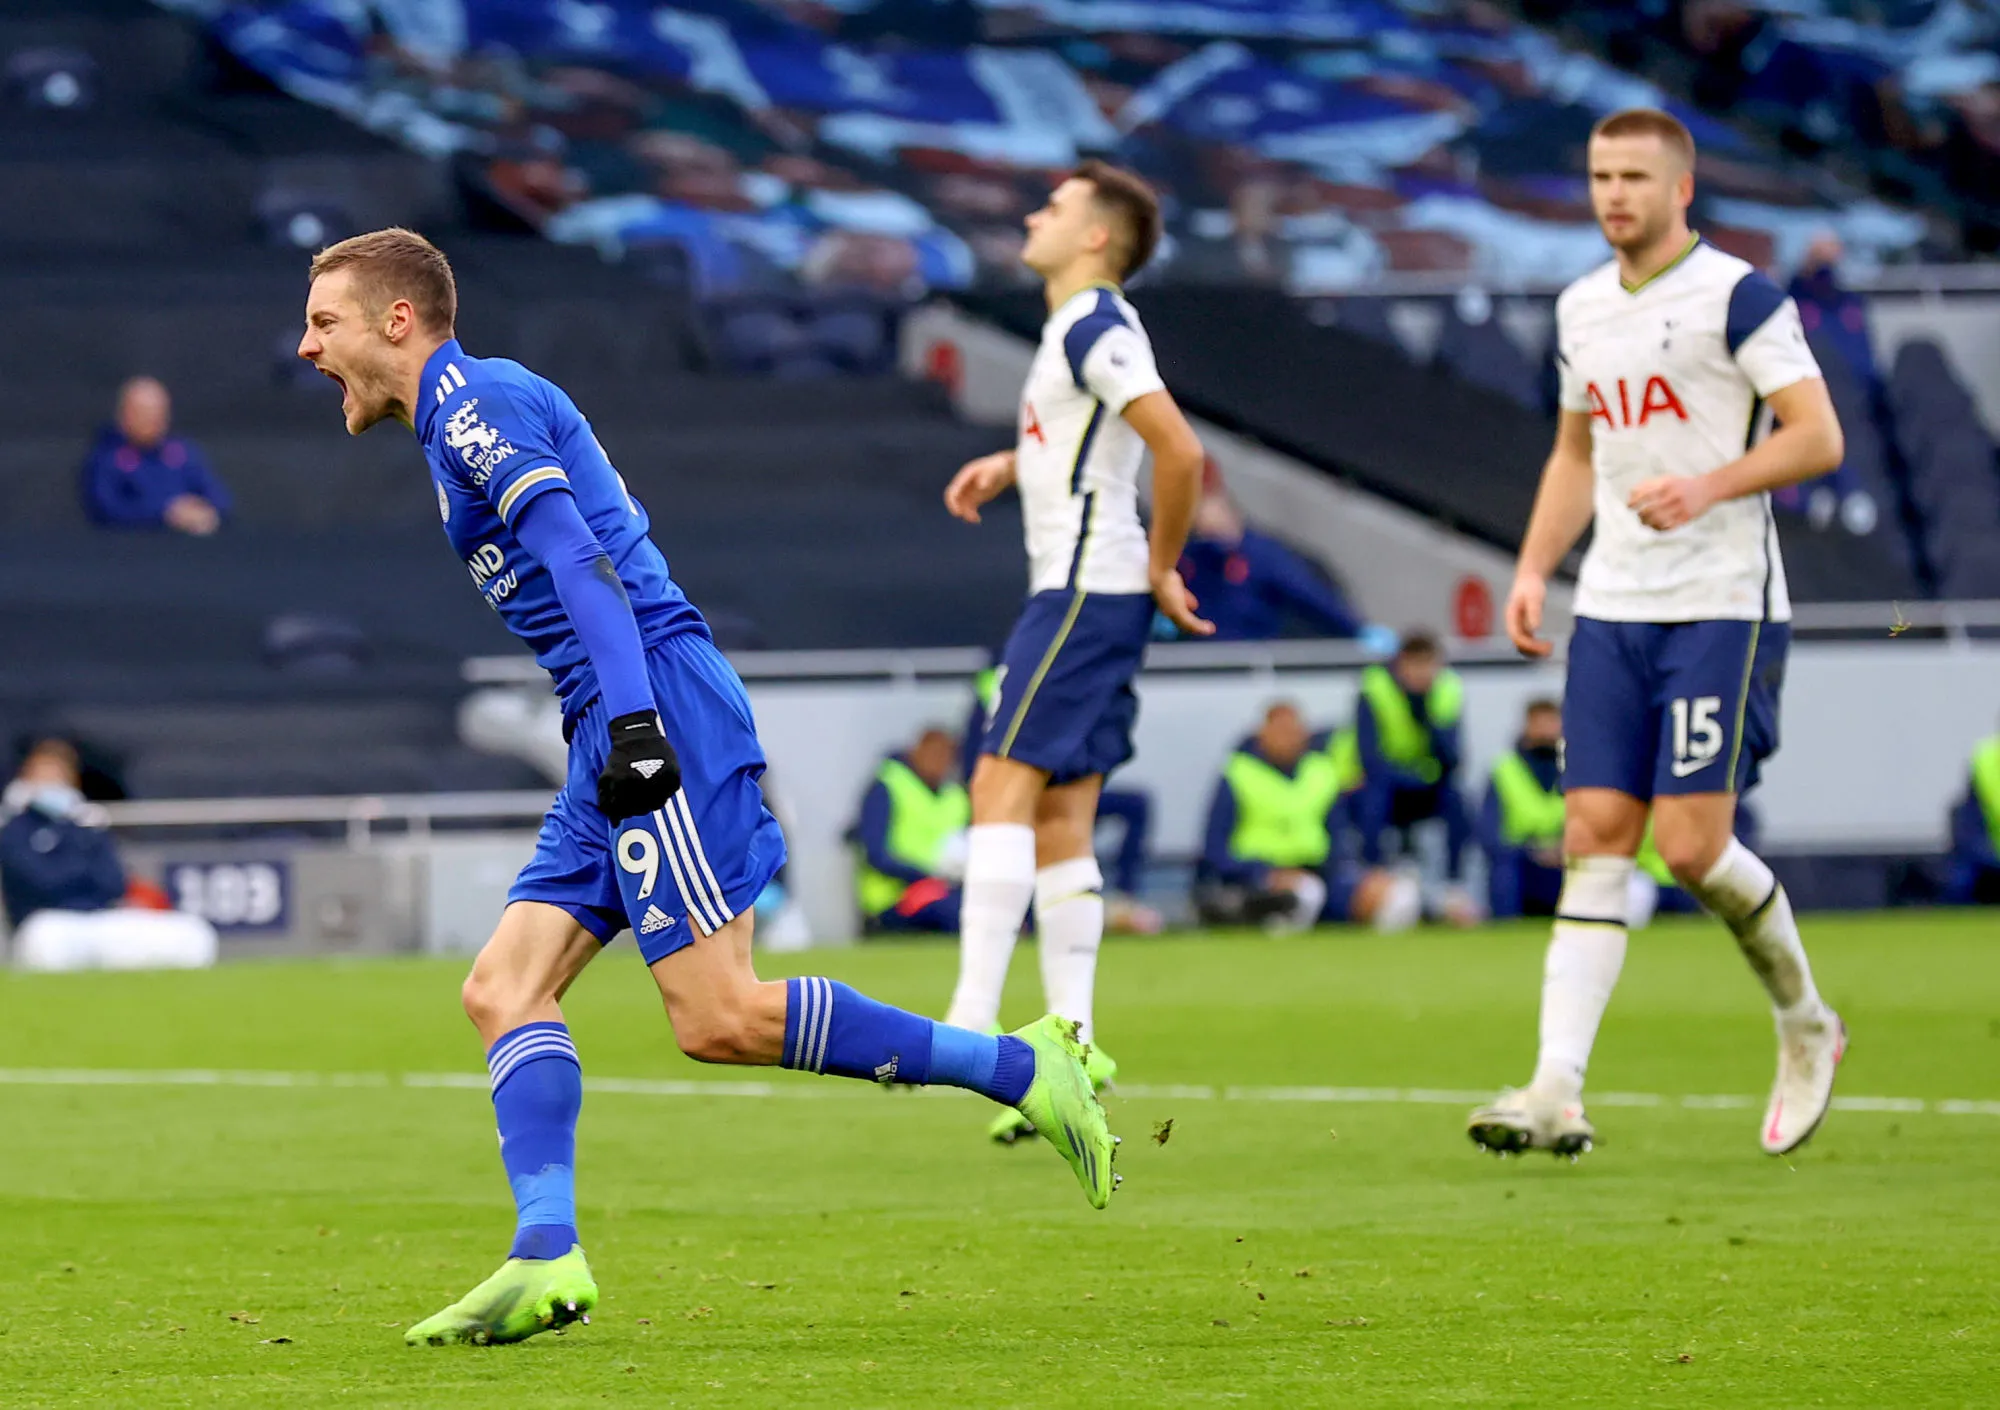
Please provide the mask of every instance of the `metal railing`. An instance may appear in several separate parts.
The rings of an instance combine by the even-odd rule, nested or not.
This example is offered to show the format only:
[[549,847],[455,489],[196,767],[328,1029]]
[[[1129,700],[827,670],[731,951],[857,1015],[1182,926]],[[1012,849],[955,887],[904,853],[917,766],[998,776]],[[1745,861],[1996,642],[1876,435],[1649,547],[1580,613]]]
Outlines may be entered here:
[[[731,652],[728,658],[742,679],[754,682],[868,680],[908,683],[923,679],[967,678],[990,663],[989,653],[977,647]],[[1791,623],[1796,637],[1839,636],[1899,641],[1914,631],[1924,639],[1970,640],[1973,631],[2000,630],[2000,600],[1796,604]],[[1313,639],[1251,642],[1156,642],[1147,650],[1146,670],[1171,673],[1332,669],[1357,669],[1381,658],[1350,640]],[[476,685],[546,685],[549,677],[526,655],[470,657],[462,665],[463,680]],[[1486,666],[1525,664],[1505,638],[1446,639],[1447,654],[1455,664]]]
[[1939,633],[1951,641],[1970,641],[1972,632],[2000,628],[2000,599],[1955,601],[1922,600],[1903,602],[1806,603],[1794,605],[1792,623],[1795,636],[1819,634],[1860,635],[1897,639],[1914,630],[1926,633]]
[[228,798],[114,802],[99,805],[104,822],[116,829],[344,824],[349,845],[368,846],[379,823],[401,823],[410,836],[428,836],[434,821],[538,821],[546,813],[556,789],[545,790],[481,791],[430,794],[376,795],[334,795],[279,798]]

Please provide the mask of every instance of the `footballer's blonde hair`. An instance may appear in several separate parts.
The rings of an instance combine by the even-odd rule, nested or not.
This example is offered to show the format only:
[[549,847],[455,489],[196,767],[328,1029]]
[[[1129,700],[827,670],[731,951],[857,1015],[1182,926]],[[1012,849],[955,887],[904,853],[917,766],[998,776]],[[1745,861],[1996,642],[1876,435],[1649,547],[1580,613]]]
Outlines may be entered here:
[[1590,134],[1591,139],[1651,136],[1658,138],[1662,144],[1675,154],[1686,169],[1692,170],[1695,163],[1696,150],[1693,138],[1685,124],[1668,112],[1654,108],[1631,108],[1607,115],[1595,124]]
[[396,299],[407,299],[425,329],[448,336],[454,332],[457,304],[455,280],[447,256],[422,235],[402,227],[391,227],[348,238],[325,248],[316,255],[310,267],[310,279],[343,269],[352,271],[356,294],[371,315]]

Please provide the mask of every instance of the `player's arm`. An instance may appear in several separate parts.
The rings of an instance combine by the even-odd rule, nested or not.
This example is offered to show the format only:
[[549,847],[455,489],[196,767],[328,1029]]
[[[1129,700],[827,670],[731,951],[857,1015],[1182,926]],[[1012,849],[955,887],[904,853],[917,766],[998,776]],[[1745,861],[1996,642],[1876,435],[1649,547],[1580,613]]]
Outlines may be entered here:
[[1196,615],[1197,602],[1188,591],[1177,566],[1192,526],[1205,458],[1203,447],[1169,392],[1159,389],[1136,397],[1125,405],[1123,414],[1151,451],[1153,460],[1152,511],[1149,538],[1149,577],[1158,607],[1180,630],[1195,636],[1213,635],[1216,626]]
[[1836,469],[1844,457],[1844,436],[1823,378],[1814,376],[1773,391],[1766,399],[1778,424],[1770,434],[1741,457],[1701,476],[1660,477],[1634,487],[1629,505],[1649,527],[1663,532],[1684,525],[1716,504],[1807,481]]
[[1594,490],[1590,414],[1565,405],[1559,412],[1556,440],[1543,470],[1506,607],[1506,628],[1513,645],[1526,656],[1547,656],[1553,646],[1539,636],[1548,580],[1592,521]]
[[439,413],[469,419],[468,430],[485,429],[487,437],[468,436],[461,451],[467,472],[484,477],[485,494],[520,546],[549,572],[557,597],[592,666],[609,724],[610,750],[597,787],[598,806],[614,822],[660,809],[679,786],[679,766],[654,703],[642,641],[630,601],[611,561],[587,523],[573,495],[545,408],[529,392],[518,396],[505,387],[483,382],[462,389]]
[[1652,479],[1635,487],[1627,503],[1649,527],[1662,532],[1678,528],[1716,504],[1812,479],[1838,467],[1844,456],[1844,437],[1817,363],[1808,347],[1796,304],[1765,275],[1755,272],[1745,274],[1731,292],[1724,336],[1729,353],[1755,393],[1769,404],[1779,425],[1769,436],[1737,459],[1699,476]]
[[956,474],[945,490],[944,501],[948,512],[967,523],[980,523],[979,509],[1015,483],[1017,474],[1016,451],[1008,448],[968,462]]
[[653,698],[642,641],[631,603],[613,565],[567,488],[540,494],[517,513],[512,526],[517,542],[548,570],[565,614],[591,661],[608,721],[611,748],[596,788],[600,808],[613,823],[659,810],[680,786],[680,768]]

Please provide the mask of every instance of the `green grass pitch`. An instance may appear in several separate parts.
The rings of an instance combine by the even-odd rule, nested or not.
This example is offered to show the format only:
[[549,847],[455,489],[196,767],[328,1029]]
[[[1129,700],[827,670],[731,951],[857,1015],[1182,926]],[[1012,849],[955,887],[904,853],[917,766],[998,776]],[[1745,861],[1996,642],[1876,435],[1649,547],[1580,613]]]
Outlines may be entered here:
[[[1763,998],[1725,935],[1708,923],[1663,924],[1637,938],[1591,1074],[1601,1146],[1579,1164],[1482,1156],[1463,1137],[1464,1100],[1528,1072],[1543,941],[1539,926],[1388,940],[1352,935],[1113,942],[1102,963],[1101,1032],[1137,1092],[1111,1102],[1127,1183],[1107,1213],[1093,1213],[1051,1150],[984,1146],[985,1106],[966,1096],[887,1093],[833,1080],[699,1068],[677,1055],[629,941],[595,965],[568,1003],[592,1088],[580,1133],[581,1220],[605,1300],[593,1325],[512,1348],[405,1349],[399,1333],[496,1267],[512,1225],[474,1038],[456,1008],[457,962],[267,963],[176,975],[0,976],[0,1406],[1032,1406],[1993,1405],[2000,1395],[2000,922],[1969,915],[1807,920],[1820,979],[1854,1036],[1837,1109],[1805,1152],[1772,1161],[1755,1144],[1774,1046]],[[947,994],[954,956],[933,944],[786,957],[895,1001],[936,1012]],[[1008,1016],[1032,1016],[1035,959],[1022,948]],[[123,1081],[62,1081],[53,1069],[90,1069]],[[683,1095],[690,1080],[766,1084]]]

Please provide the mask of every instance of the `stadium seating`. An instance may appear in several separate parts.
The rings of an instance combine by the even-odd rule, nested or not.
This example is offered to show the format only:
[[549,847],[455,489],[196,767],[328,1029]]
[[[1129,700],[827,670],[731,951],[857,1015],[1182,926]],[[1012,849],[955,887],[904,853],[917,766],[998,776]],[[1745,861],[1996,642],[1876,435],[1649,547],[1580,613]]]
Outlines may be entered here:
[[[449,169],[291,98],[208,76],[197,29],[137,0],[36,1],[0,14],[0,55],[61,43],[93,60],[91,102],[12,115],[0,128],[0,164],[17,199],[0,211],[0,449],[0,581],[11,609],[0,621],[0,734],[74,726],[123,754],[127,786],[147,795],[516,787],[520,768],[455,747],[450,724],[464,655],[519,649],[468,585],[439,535],[420,458],[397,427],[350,439],[338,427],[333,389],[296,360],[305,257],[274,218],[307,209],[329,222],[421,224],[450,249],[461,282],[463,336],[480,351],[521,357],[561,380],[591,412],[682,576],[730,644],[815,647],[998,639],[1020,585],[1018,530],[954,533],[935,501],[944,475],[995,438],[955,421],[938,390],[882,373],[893,340],[892,308],[864,294],[807,309],[838,382],[769,383],[709,375],[719,348],[675,285],[527,235],[470,232],[456,217]],[[236,517],[214,541],[90,530],[78,506],[76,468],[121,379],[141,370],[164,376],[176,394],[176,429],[202,443],[237,497]],[[225,700],[238,727],[230,744],[181,731]],[[366,731],[327,734],[316,710],[374,720]]]
[[[20,55],[0,157],[16,199],[0,210],[0,578],[12,595],[0,723],[21,729],[77,708],[227,697],[283,708],[403,699],[444,710],[462,654],[511,647],[438,543],[414,452],[394,430],[349,440],[333,424],[331,390],[294,364],[303,236],[401,220],[437,233],[460,273],[467,343],[526,360],[566,384],[591,413],[685,580],[732,644],[783,647],[962,644],[998,639],[1021,581],[1016,533],[952,527],[935,506],[941,477],[997,438],[954,421],[939,391],[886,375],[899,310],[918,288],[1011,284],[1019,220],[1063,161],[1102,145],[1168,186],[1173,246],[1147,315],[1193,406],[1480,538],[1513,542],[1546,444],[1546,306],[1529,299],[1298,299],[1397,272],[1551,276],[1601,253],[1570,171],[1592,113],[1655,92],[1482,9],[1270,1],[1174,6],[1178,31],[1148,30],[1150,9],[1116,6],[1122,33],[1095,26],[1092,4],[989,0],[972,7],[984,46],[965,54],[888,36],[888,7],[776,7],[698,0],[656,24],[656,6],[467,2],[467,50],[406,27],[424,7],[383,7],[381,35],[348,30],[339,5],[27,0],[0,17],[0,51]],[[1927,414],[1876,459],[1923,535],[1917,553],[1786,530],[1799,595],[1900,596],[1932,565],[1945,591],[1987,591],[1994,489],[1971,436],[1940,443]],[[73,470],[119,379],[141,369],[169,377],[181,430],[203,443],[238,496],[238,517],[214,544],[88,532],[76,505]],[[1722,183],[1711,231],[1782,247],[1799,216],[1845,220],[1847,193],[1776,165],[1712,124],[1702,130],[1744,173]],[[254,789],[274,756],[247,737],[241,760],[136,769],[146,789]],[[431,735],[382,738],[419,752],[343,763],[360,787],[402,786]],[[1249,377],[1233,336],[1254,324],[1296,375]],[[303,621],[334,647],[276,651],[274,623]],[[1872,247],[1893,253],[1915,236],[1879,219]],[[993,309],[1032,330],[1033,302]],[[1384,420],[1371,407],[1424,406],[1427,415]],[[1759,181],[1782,194],[1786,211],[1758,206]]]
[[2000,126],[1993,120],[2000,89],[2000,25],[1990,7],[1935,0],[1868,6],[1840,0],[1798,5],[1749,0],[1723,4],[1662,0],[1629,13],[1625,7],[1564,5],[1558,0],[1528,0],[1527,12],[1594,35],[1607,53],[1629,64],[1666,52],[1692,62],[1691,90],[1700,102],[1762,123],[1795,150],[1834,155],[1868,173],[1882,189],[1959,216],[1970,246],[1991,252],[2000,242],[2000,207],[1993,195],[2000,170]]
[[[1170,242],[1149,279],[1171,283],[1274,283],[1294,294],[1362,289],[1385,273],[1459,276],[1497,287],[1562,281],[1603,258],[1576,168],[1594,117],[1637,101],[1673,106],[1696,128],[1706,154],[1698,220],[1709,239],[1760,262],[1787,266],[1822,229],[1837,230],[1863,260],[1915,249],[1924,227],[1811,169],[1788,164],[1661,91],[1481,6],[1243,0],[1158,7],[1003,0],[948,6],[786,6],[719,0],[666,9],[627,0],[595,8],[589,21],[554,3],[468,0],[462,32],[444,36],[385,11],[386,36],[360,33],[327,4],[304,0],[256,18],[243,5],[208,6],[218,38],[246,65],[301,96],[359,116],[419,149],[454,151],[478,202],[552,238],[647,266],[696,302],[699,352],[713,366],[789,379],[884,367],[886,314],[837,302],[850,289],[888,309],[916,288],[1001,288],[1015,283],[1019,219],[1042,197],[1048,168],[1105,149],[1166,187]],[[1553,410],[1545,299],[1512,322],[1475,286],[1454,298],[1339,301],[1333,320],[1526,412]],[[1801,592],[1914,592],[1928,560],[1891,513],[1862,546],[1807,545],[1831,580],[1802,564]],[[1299,435],[1226,404],[1224,419],[1326,454],[1370,487],[1403,499],[1396,484],[1356,465],[1354,436]],[[1424,458],[1411,426],[1371,431],[1381,463]],[[1453,522],[1489,522],[1476,506],[1439,506]],[[1877,503],[1902,504],[1870,463]],[[468,89],[492,92],[485,119],[463,97]],[[394,88],[399,118],[375,106]]]
[[1942,597],[1989,598],[2000,594],[2000,471],[1996,471],[1995,446],[1962,382],[1936,342],[1921,338],[1902,345],[1888,378],[1887,397],[1894,414],[1900,452],[1908,470],[1910,499]]
[[[1104,0],[991,0],[949,6],[769,5],[713,0],[668,7],[628,0],[581,9],[551,0],[465,0],[462,32],[426,25],[419,10],[384,7],[385,37],[359,26],[354,8],[310,0],[275,7],[176,1],[211,14],[217,35],[245,63],[297,95],[349,113],[423,151],[465,153],[464,168],[493,206],[555,238],[617,254],[669,242],[685,252],[691,284],[703,295],[791,279],[810,287],[943,288],[1014,281],[1020,218],[1042,200],[1047,175],[1088,151],[1109,151],[1171,192],[1169,274],[1280,283],[1300,293],[1359,287],[1385,272],[1454,272],[1506,283],[1570,278],[1603,257],[1576,171],[1581,143],[1596,115],[1643,101],[1680,110],[1716,159],[1703,191],[1702,226],[1718,244],[1788,263],[1822,225],[1871,258],[1914,248],[1923,224],[1776,158],[1660,91],[1481,5],[1258,0],[1143,6]],[[953,48],[976,14],[981,45]]]

